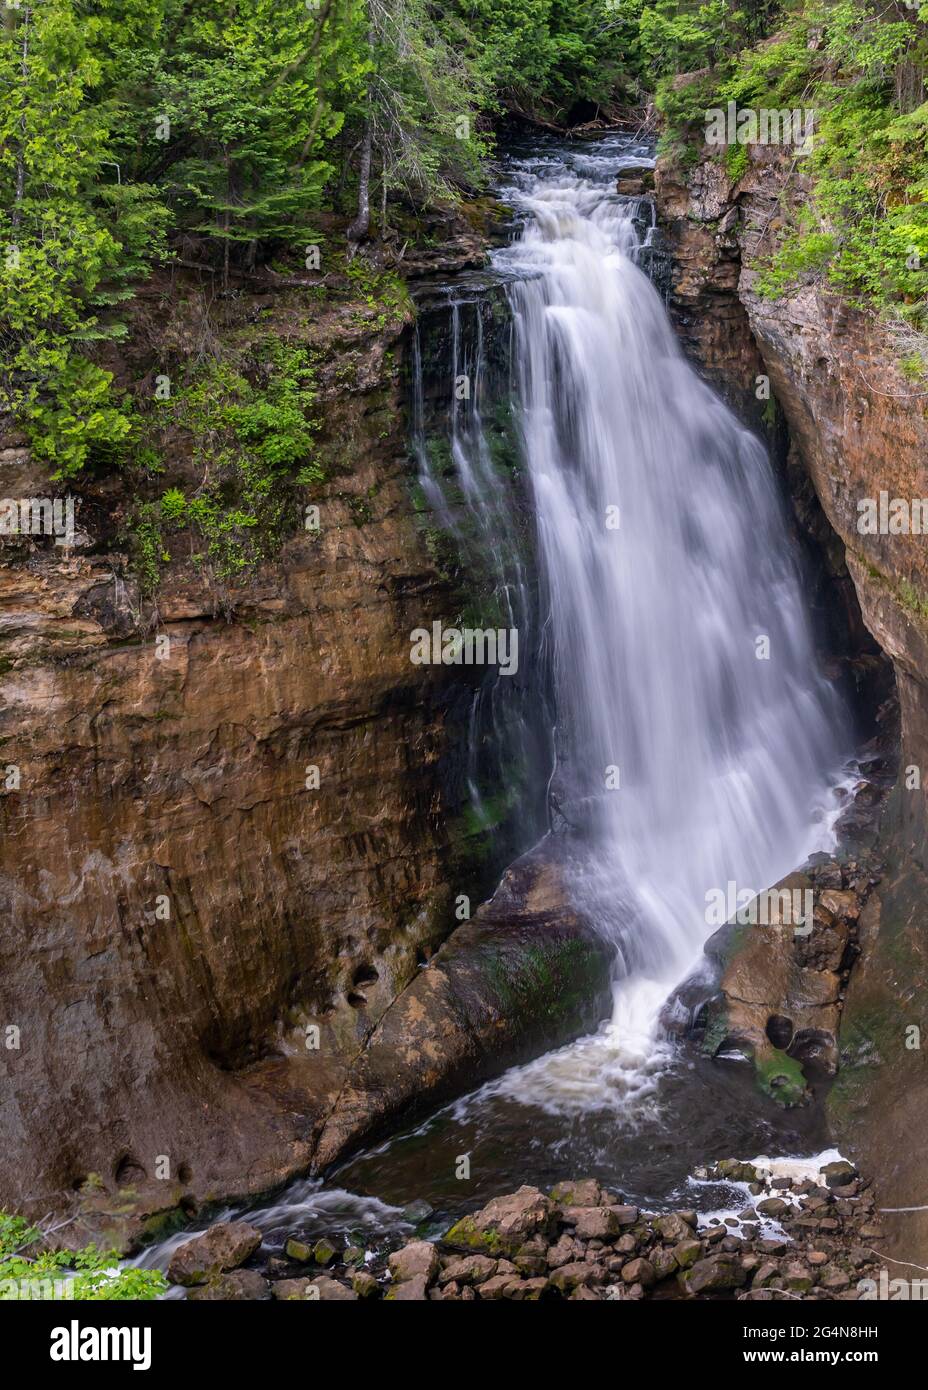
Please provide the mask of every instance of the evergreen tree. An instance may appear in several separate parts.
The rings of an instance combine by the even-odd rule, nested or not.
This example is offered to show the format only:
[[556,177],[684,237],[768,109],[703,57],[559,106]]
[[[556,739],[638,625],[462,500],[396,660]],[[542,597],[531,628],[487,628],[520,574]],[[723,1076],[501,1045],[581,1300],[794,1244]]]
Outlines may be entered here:
[[368,235],[370,220],[370,182],[372,163],[379,167],[383,215],[389,188],[400,188],[415,204],[453,196],[456,189],[480,183],[480,158],[487,146],[477,127],[489,95],[486,78],[477,66],[468,63],[463,27],[448,14],[443,25],[437,21],[427,0],[366,0],[365,40],[369,56],[360,141],[358,212],[349,229],[349,238],[356,241]]
[[130,434],[129,420],[110,392],[111,375],[93,362],[86,345],[125,332],[110,310],[130,292],[126,283],[146,268],[148,256],[160,246],[165,217],[151,187],[125,185],[111,149],[111,110],[101,91],[106,66],[99,55],[103,6],[88,6],[82,14],[71,0],[25,0],[21,6],[6,8],[0,38],[0,285],[3,312],[0,321],[0,407],[24,422],[38,455],[66,474],[78,470],[95,450],[112,453]]
[[221,241],[226,272],[235,244],[245,247],[244,259],[253,265],[261,243],[303,244],[312,233],[312,213],[321,206],[324,190],[335,169],[332,143],[343,127],[346,108],[361,95],[366,58],[361,39],[360,0],[170,0],[162,50],[139,63],[138,84],[146,87],[146,102],[134,114],[142,167],[157,179],[182,228]]

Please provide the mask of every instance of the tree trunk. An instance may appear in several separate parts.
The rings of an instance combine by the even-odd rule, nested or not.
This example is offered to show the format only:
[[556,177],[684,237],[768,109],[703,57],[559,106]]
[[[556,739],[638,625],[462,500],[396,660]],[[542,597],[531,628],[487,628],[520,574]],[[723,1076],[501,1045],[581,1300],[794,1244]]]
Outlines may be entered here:
[[370,111],[365,121],[361,150],[357,214],[346,231],[350,242],[360,242],[368,236],[370,224],[370,177],[372,157],[372,145],[373,135]]
[[896,105],[901,113],[909,113],[917,109],[924,101],[924,70],[921,64],[906,57],[896,66],[894,78]]

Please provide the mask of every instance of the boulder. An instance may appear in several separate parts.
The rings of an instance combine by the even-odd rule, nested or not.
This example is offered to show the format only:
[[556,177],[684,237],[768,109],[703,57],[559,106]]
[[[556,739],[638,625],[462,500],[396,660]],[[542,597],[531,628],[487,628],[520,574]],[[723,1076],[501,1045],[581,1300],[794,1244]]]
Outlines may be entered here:
[[549,1285],[562,1293],[569,1293],[579,1286],[591,1283],[596,1273],[596,1266],[583,1260],[564,1265],[553,1271],[548,1280]]
[[433,1214],[434,1208],[427,1202],[421,1199],[417,1199],[404,1208],[403,1215],[404,1220],[415,1226],[419,1226]]
[[321,1276],[309,1282],[309,1286],[304,1295],[307,1298],[316,1298],[320,1301],[358,1301],[358,1294],[352,1289],[327,1276]]
[[856,1168],[849,1161],[841,1160],[826,1164],[820,1171],[825,1184],[829,1189],[841,1187],[851,1182],[859,1176]]
[[618,1204],[612,1204],[609,1209],[615,1216],[620,1226],[633,1225],[639,1220],[639,1209],[634,1206]]
[[667,1278],[679,1268],[676,1258],[671,1251],[659,1247],[650,1254],[649,1258],[657,1281]]
[[659,1218],[653,1223],[663,1240],[674,1244],[692,1238],[692,1228],[681,1216],[675,1213],[670,1214]]
[[262,1237],[260,1231],[244,1222],[229,1222],[213,1226],[202,1235],[180,1246],[174,1253],[169,1264],[168,1277],[171,1282],[188,1286],[207,1283],[212,1277],[242,1265],[260,1246]]
[[255,1301],[271,1299],[271,1291],[268,1282],[257,1271],[240,1270],[214,1276],[206,1284],[192,1287],[186,1297],[192,1301]]
[[813,880],[804,873],[790,874],[756,899],[758,924],[728,922],[706,943],[706,953],[722,968],[719,993],[709,1006],[704,1048],[711,1056],[737,1049],[754,1062],[758,1083],[767,1095],[786,1107],[800,1104],[809,1097],[801,1062],[813,1059],[831,1073],[837,1069],[837,1034],[840,1022],[841,979],[838,970],[847,943],[847,921],[815,908],[810,922],[798,918],[813,897]]
[[672,1248],[672,1254],[681,1270],[689,1269],[700,1257],[702,1253],[702,1245],[700,1241],[691,1237],[680,1242]]
[[617,193],[622,196],[639,197],[653,191],[655,186],[655,174],[653,162],[630,162],[621,166],[617,172],[616,187]]
[[650,1260],[642,1257],[637,1257],[624,1265],[621,1271],[621,1277],[626,1284],[641,1284],[645,1289],[656,1283],[656,1272]]
[[[475,1285],[483,1282],[496,1274],[498,1261],[478,1254],[451,1261],[439,1275],[439,1284],[443,1286],[451,1282],[466,1285]],[[525,1261],[539,1262],[538,1256],[519,1256],[515,1262],[521,1273]]]
[[[614,1211],[606,1207],[568,1208],[573,1218],[576,1238],[583,1240],[608,1240],[618,1234],[620,1227],[618,1216]],[[568,1219],[566,1210],[563,1218]]]
[[546,1261],[549,1268],[556,1268],[581,1258],[583,1254],[583,1248],[571,1237],[563,1234],[556,1243],[547,1250]]
[[860,914],[860,902],[856,893],[849,891],[840,891],[829,888],[819,894],[820,905],[835,918],[850,921],[856,921]]
[[418,1274],[400,1283],[394,1284],[386,1294],[386,1301],[425,1301],[428,1297],[428,1283],[424,1274]]
[[809,1267],[800,1261],[796,1260],[788,1263],[782,1268],[781,1272],[786,1288],[794,1292],[808,1292],[813,1286],[815,1282],[815,1276]]
[[691,1295],[707,1292],[721,1291],[740,1287],[747,1281],[747,1274],[737,1257],[729,1253],[717,1253],[696,1262],[691,1269],[683,1271],[678,1277],[684,1289]]
[[337,1253],[337,1248],[332,1241],[327,1238],[323,1238],[316,1242],[313,1248],[312,1256],[314,1263],[324,1267],[331,1263]]
[[310,1282],[309,1277],[300,1277],[291,1279],[279,1280],[272,1283],[271,1288],[272,1297],[277,1300],[286,1301],[305,1298]]
[[779,1275],[779,1267],[771,1261],[765,1261],[760,1264],[756,1271],[752,1283],[752,1287],[761,1288],[769,1286]]
[[774,1218],[781,1216],[790,1209],[790,1204],[782,1198],[772,1197],[759,1202],[756,1207],[756,1211],[762,1215]]
[[510,1274],[495,1275],[479,1285],[478,1291],[480,1299],[487,1300],[496,1300],[504,1298],[517,1298],[521,1297],[520,1291],[523,1287],[524,1281]]
[[596,1207],[602,1205],[603,1193],[599,1183],[592,1179],[582,1179],[575,1182],[562,1182],[555,1185],[550,1194],[551,1200],[556,1204],[567,1208],[584,1207]]
[[536,1188],[523,1186],[515,1193],[495,1198],[482,1209],[473,1215],[464,1218],[452,1227],[443,1239],[444,1244],[456,1249],[493,1256],[516,1254],[527,1239],[537,1234],[546,1234],[552,1223],[554,1209],[550,1200]]
[[439,1273],[440,1264],[437,1250],[433,1244],[425,1241],[414,1241],[389,1256],[388,1265],[395,1282],[400,1283],[418,1277],[424,1278],[427,1284],[431,1283]]

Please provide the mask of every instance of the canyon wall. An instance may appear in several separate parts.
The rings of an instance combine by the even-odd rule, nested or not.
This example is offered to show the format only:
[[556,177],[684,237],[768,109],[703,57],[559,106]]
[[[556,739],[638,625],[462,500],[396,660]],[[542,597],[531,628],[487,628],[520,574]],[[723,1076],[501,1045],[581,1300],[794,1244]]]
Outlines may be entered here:
[[[928,389],[906,377],[899,364],[908,347],[903,331],[849,306],[820,282],[805,283],[774,299],[759,294],[755,258],[771,249],[776,235],[809,195],[801,166],[773,147],[752,146],[745,176],[733,183],[720,159],[706,155],[688,172],[662,161],[656,175],[660,216],[676,265],[672,301],[688,349],[752,421],[774,424],[780,411],[788,429],[784,463],[797,521],[827,562],[825,605],[841,615],[846,632],[853,630],[857,605],[868,630],[892,663],[900,707],[902,772],[883,823],[879,846],[890,870],[867,904],[860,926],[862,957],[852,975],[841,1030],[841,1070],[828,1102],[836,1137],[877,1177],[881,1206],[913,1208],[925,1203],[920,1146],[928,1140],[928,1076],[917,1030],[924,1032],[928,977],[924,916],[928,893],[925,842],[928,753],[928,541],[921,535],[860,533],[858,502],[887,493],[889,498],[928,498]],[[890,1252],[899,1260],[918,1260],[928,1249],[926,1212],[887,1213]],[[852,674],[859,690],[880,689],[873,661],[863,648]],[[775,407],[764,401],[766,378]]]
[[[10,540],[1,557],[0,735],[5,786],[0,804],[0,1206],[36,1213],[77,1209],[83,1226],[121,1240],[160,1212],[265,1189],[308,1164],[344,1076],[380,1019],[455,925],[455,895],[480,902],[512,847],[468,818],[461,757],[477,670],[410,664],[410,631],[435,619],[453,621],[461,601],[435,563],[411,493],[400,347],[411,318],[406,305],[385,313],[360,301],[326,314],[307,293],[237,294],[225,332],[247,333],[249,324],[309,346],[316,359],[326,481],[309,494],[319,509],[319,531],[294,529],[278,557],[238,584],[218,590],[198,565],[175,552],[156,594],[146,599],[117,539],[126,490],[119,478],[79,484],[78,539],[70,551],[33,536]],[[196,347],[196,289],[181,295],[173,283],[141,297],[129,351],[149,333],[163,352]],[[0,456],[0,492],[5,497],[46,496],[54,487],[14,434]]]

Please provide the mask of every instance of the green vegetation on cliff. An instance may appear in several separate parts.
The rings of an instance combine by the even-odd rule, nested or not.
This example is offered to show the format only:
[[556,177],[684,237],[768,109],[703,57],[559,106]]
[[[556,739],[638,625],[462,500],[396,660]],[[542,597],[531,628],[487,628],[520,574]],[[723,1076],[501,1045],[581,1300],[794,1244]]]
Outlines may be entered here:
[[[811,192],[764,275],[762,289],[774,295],[804,276],[823,277],[854,301],[891,307],[918,328],[924,327],[928,246],[928,104],[924,100],[928,8],[872,0],[708,1],[650,0],[280,0],[22,0],[4,9],[0,38],[0,290],[0,409],[23,429],[36,457],[60,477],[125,465],[151,447],[150,388],[118,368],[137,287],[161,265],[199,266],[219,297],[268,274],[325,283],[342,267],[345,249],[364,254],[392,229],[415,239],[420,212],[479,192],[498,119],[508,114],[555,124],[583,121],[644,100],[653,88],[666,123],[665,142],[693,151],[702,141],[709,107],[798,108],[815,113],[812,152],[797,159],[792,178],[811,177]],[[734,178],[747,166],[745,147],[734,143],[721,154]]]
[[[760,291],[774,297],[802,280],[821,279],[853,303],[885,310],[922,332],[928,327],[928,107],[925,78],[928,55],[928,5],[876,4],[874,0],[804,0],[770,9],[761,17],[766,36],[746,46],[743,27],[733,19],[724,20],[726,42],[705,55],[706,68],[683,79],[666,72],[657,98],[668,124],[666,143],[695,152],[702,147],[709,110],[735,104],[736,112],[795,111],[810,120],[813,133],[809,148],[792,148],[779,248],[762,268]],[[745,144],[727,144],[722,154],[732,178],[740,177],[748,164]]]
[[0,409],[23,429],[36,457],[61,478],[134,460],[149,436],[136,383],[118,379],[112,345],[127,335],[126,301],[156,266],[172,263],[201,266],[221,295],[263,270],[325,280],[344,250],[380,236],[395,218],[414,234],[418,210],[477,191],[495,120],[506,111],[557,122],[639,97],[642,56],[636,39],[643,0],[577,6],[563,0],[114,0],[19,0],[4,7],[0,36],[0,349]]

